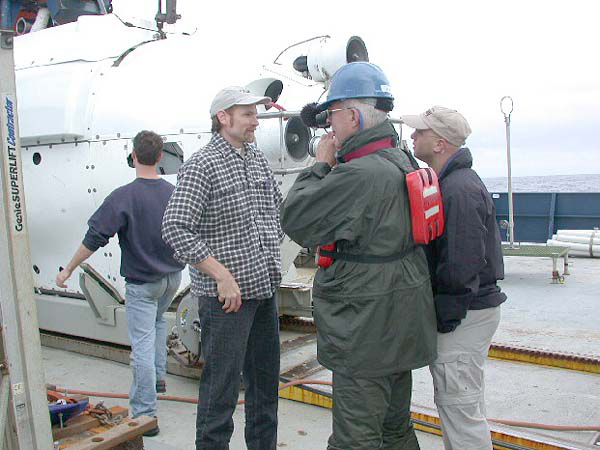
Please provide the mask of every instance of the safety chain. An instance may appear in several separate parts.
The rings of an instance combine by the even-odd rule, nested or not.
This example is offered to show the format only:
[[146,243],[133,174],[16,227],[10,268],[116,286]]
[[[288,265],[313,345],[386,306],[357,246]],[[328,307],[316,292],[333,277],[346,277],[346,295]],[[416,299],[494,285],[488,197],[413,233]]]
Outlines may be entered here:
[[103,402],[100,402],[93,407],[88,410],[88,414],[95,418],[99,420],[101,424],[111,427],[118,425],[123,421],[123,416],[118,414],[114,415],[109,409],[104,406]]

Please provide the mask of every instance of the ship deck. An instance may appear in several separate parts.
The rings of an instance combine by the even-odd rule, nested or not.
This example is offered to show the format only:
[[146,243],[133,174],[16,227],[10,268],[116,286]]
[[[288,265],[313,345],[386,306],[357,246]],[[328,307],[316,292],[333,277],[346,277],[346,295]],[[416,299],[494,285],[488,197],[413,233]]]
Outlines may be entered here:
[[[486,372],[486,402],[488,418],[558,425],[600,426],[600,367],[594,363],[600,359],[600,328],[597,317],[597,309],[600,303],[600,259],[570,258],[570,274],[564,284],[552,284],[552,260],[540,258],[509,256],[505,258],[506,278],[501,284],[508,297],[502,311],[503,317],[493,342],[500,348],[525,349],[520,361],[508,360],[500,353],[489,359]],[[43,355],[47,382],[70,389],[103,392],[128,393],[130,380],[128,365],[44,346]],[[281,398],[279,413],[279,447],[289,450],[303,450],[324,449],[331,430],[331,409]],[[600,448],[600,435],[599,431],[556,431],[517,427],[491,423],[498,436],[513,436],[498,448],[563,448],[583,449]],[[161,432],[158,436],[144,439],[146,449],[193,449],[195,430],[195,404],[161,401],[159,405],[159,421]],[[316,341],[308,332],[282,331],[282,374],[302,378],[330,380],[332,374],[315,363]],[[429,417],[436,416],[431,379],[428,369],[424,368],[413,372],[413,410]],[[197,397],[197,380],[168,374],[168,396]],[[231,444],[232,449],[245,449],[243,438],[244,406],[239,406],[234,415],[235,429]],[[418,431],[418,438],[422,449],[443,449],[442,439],[437,435]],[[325,405],[330,391],[327,386],[311,386],[318,391],[315,403]],[[562,355],[555,367],[533,363],[546,361],[540,355],[552,359],[552,355]],[[106,399],[104,404],[127,406],[127,400]],[[540,447],[533,447],[532,442],[540,442]],[[94,397],[92,403],[102,399]]]

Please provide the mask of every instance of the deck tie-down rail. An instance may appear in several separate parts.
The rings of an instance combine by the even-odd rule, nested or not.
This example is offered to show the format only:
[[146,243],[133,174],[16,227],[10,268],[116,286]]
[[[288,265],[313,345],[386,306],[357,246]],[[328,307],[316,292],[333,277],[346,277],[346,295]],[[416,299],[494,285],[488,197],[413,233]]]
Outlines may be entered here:
[[[491,358],[560,368],[589,373],[600,374],[600,357],[595,355],[585,355],[572,353],[558,352],[554,352],[543,349],[531,348],[492,343],[488,355]],[[306,333],[316,333],[316,328],[314,322],[296,318],[285,317],[280,320],[281,330],[298,331]],[[303,337],[304,341],[309,338]]]
[[518,347],[492,343],[488,355],[491,358],[511,361],[515,361],[538,365],[543,365],[553,367],[597,374],[600,374],[600,357],[589,355],[582,355],[570,353],[560,353],[539,349],[522,347]]

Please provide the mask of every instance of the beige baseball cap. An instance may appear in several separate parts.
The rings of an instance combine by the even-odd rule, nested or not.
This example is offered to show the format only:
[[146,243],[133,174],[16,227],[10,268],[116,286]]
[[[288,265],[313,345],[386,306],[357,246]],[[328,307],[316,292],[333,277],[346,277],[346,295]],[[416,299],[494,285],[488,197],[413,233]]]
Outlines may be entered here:
[[401,117],[401,121],[410,127],[419,130],[431,129],[435,133],[453,145],[458,147],[463,146],[468,136],[471,134],[471,129],[467,121],[464,116],[455,110],[440,106],[434,106],[419,115],[406,115]]
[[225,110],[233,106],[240,105],[246,105],[267,104],[272,101],[270,97],[262,97],[253,95],[248,89],[238,86],[230,86],[219,91],[212,102],[210,109],[210,118],[216,116],[219,111]]

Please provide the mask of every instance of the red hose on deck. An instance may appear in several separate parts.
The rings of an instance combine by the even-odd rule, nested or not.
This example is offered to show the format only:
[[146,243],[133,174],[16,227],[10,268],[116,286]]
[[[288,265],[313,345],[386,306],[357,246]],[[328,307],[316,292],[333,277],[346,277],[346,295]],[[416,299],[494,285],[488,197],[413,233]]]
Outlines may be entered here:
[[[553,430],[560,431],[600,431],[600,426],[569,426],[545,424],[499,419],[487,419],[491,422],[518,427],[523,427],[535,429]],[[130,397],[126,394],[107,393],[87,391],[73,390],[62,388],[56,388],[55,391],[67,394],[76,394],[94,397],[126,399]],[[282,390],[295,385],[333,385],[329,381],[302,379],[288,382],[279,386],[278,390]],[[156,399],[166,401],[171,401],[198,404],[198,398],[189,398],[164,395],[159,395]],[[241,400],[236,404],[240,405],[246,402]]]
[[[83,395],[93,397],[113,398],[122,399],[128,399],[130,395],[126,394],[111,393],[74,390],[62,388],[56,388],[55,391],[61,393]],[[285,383],[279,386],[278,391],[292,386],[306,384],[310,384],[331,385],[331,382],[318,380],[296,380]],[[166,395],[158,395],[156,399],[166,401],[172,401],[196,404],[198,403],[198,399],[194,398],[179,397]],[[245,403],[245,400],[241,400],[236,404],[241,405]]]

